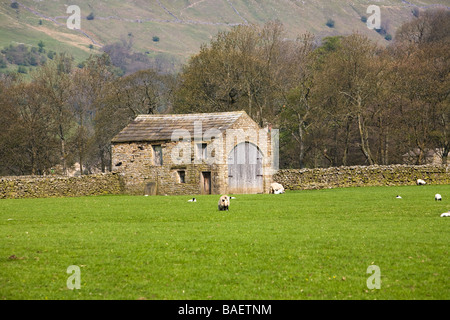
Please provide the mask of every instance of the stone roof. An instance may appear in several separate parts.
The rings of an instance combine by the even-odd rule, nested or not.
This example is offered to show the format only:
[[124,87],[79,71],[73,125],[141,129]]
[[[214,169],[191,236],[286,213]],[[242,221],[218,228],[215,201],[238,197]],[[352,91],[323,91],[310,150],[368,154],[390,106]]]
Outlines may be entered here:
[[202,134],[209,129],[217,129],[222,132],[232,126],[242,115],[246,114],[245,111],[240,111],[236,112],[203,113],[189,114],[174,114],[140,115],[111,140],[114,142],[130,142],[153,141],[160,141],[171,140],[173,132],[178,129],[183,129],[188,131],[193,139],[194,135],[194,122],[201,122],[202,130]]

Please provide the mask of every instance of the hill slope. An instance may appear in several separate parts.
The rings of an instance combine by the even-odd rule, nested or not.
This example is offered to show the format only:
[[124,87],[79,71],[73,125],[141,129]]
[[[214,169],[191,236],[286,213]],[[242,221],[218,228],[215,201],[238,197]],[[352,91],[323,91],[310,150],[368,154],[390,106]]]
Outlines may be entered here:
[[[46,44],[46,48],[56,51],[69,51],[79,62],[99,50],[102,46],[124,39],[132,39],[133,49],[153,57],[160,55],[180,63],[199,50],[200,45],[207,42],[221,30],[228,30],[235,25],[249,23],[262,24],[268,20],[279,19],[285,26],[289,37],[295,38],[299,34],[309,31],[320,37],[332,35],[343,35],[358,31],[381,43],[388,43],[380,34],[367,28],[361,20],[361,16],[370,16],[365,12],[370,4],[380,5],[383,25],[387,33],[394,35],[397,27],[407,20],[413,18],[412,9],[417,8],[443,7],[450,8],[450,0],[388,0],[384,1],[354,0],[186,0],[127,1],[113,0],[104,1],[82,0],[69,2],[81,8],[81,30],[69,30],[65,24],[70,14],[66,13],[69,4],[62,0],[18,0],[18,9],[11,6],[14,0],[0,0],[0,47],[21,43],[34,47],[41,40]],[[334,20],[334,27],[325,26],[328,19]],[[91,13],[94,19],[86,19]]]

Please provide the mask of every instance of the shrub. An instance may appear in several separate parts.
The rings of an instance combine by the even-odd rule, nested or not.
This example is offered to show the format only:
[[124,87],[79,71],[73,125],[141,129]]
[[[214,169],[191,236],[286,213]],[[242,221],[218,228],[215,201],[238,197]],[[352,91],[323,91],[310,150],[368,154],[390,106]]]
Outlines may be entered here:
[[392,35],[391,34],[387,34],[385,37],[385,40],[390,41],[392,40]]
[[157,36],[153,36],[152,40],[155,42],[159,42],[160,38]]
[[93,12],[92,12],[85,18],[88,20],[94,20],[94,16],[95,17]]
[[387,35],[387,30],[382,27],[380,29],[376,29],[374,30],[380,34],[380,35],[385,36]]
[[0,55],[0,69],[5,68],[7,67],[7,63],[5,58],[4,57]]
[[12,2],[10,6],[12,7],[10,8],[17,9],[19,8],[19,4],[16,2]]
[[335,21],[331,19],[328,19],[326,25],[331,28],[334,28],[335,24]]
[[19,66],[17,71],[18,73],[27,74],[27,69],[23,66]]
[[43,41],[41,39],[38,44],[40,54],[41,53],[45,53],[44,46],[45,48],[45,45]]
[[361,16],[361,20],[363,23],[367,23],[367,17],[365,16]]

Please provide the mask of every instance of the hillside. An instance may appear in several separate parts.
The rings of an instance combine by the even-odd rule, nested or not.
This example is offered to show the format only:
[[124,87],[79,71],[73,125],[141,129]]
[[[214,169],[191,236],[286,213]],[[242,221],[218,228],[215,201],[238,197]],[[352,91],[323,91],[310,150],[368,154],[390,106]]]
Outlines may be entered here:
[[[366,35],[382,44],[388,43],[385,36],[367,28],[361,20],[361,16],[370,16],[365,12],[370,4],[377,4],[381,7],[382,25],[387,34],[394,36],[396,28],[405,21],[413,18],[413,8],[450,7],[450,0],[385,0],[353,0],[182,0],[128,1],[110,0],[106,1],[78,0],[71,1],[69,5],[78,5],[81,10],[81,30],[69,30],[65,24],[70,14],[66,13],[68,2],[60,0],[19,0],[15,6],[10,6],[16,0],[0,0],[0,48],[10,45],[23,44],[36,47],[39,41],[43,41],[47,50],[70,52],[77,61],[82,61],[92,53],[98,53],[101,47],[124,39],[132,40],[133,50],[143,53],[153,58],[162,57],[178,65],[197,52],[202,44],[206,43],[220,31],[229,29],[236,25],[248,23],[262,24],[268,20],[279,19],[285,26],[289,37],[295,38],[299,34],[309,31],[320,37],[332,35],[344,35],[357,31]],[[325,24],[329,19],[333,20],[334,26],[330,27]]]

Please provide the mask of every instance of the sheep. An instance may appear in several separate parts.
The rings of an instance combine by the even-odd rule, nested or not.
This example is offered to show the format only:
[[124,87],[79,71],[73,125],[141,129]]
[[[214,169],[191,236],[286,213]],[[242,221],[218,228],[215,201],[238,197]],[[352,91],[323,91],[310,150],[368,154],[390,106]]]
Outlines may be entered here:
[[401,199],[403,198],[399,195],[397,195],[396,197],[397,199]]
[[230,199],[227,195],[222,195],[220,198],[218,203],[218,207],[219,211],[229,211]]
[[439,216],[442,217],[450,217],[450,211],[443,213]]
[[435,197],[435,201],[441,201],[442,200],[442,196],[440,194],[436,194]]
[[196,198],[191,198],[193,199],[188,200],[188,202],[196,202],[197,201]]
[[417,179],[416,183],[418,184],[416,185],[424,185],[427,183],[425,181],[421,179]]
[[284,188],[281,184],[277,183],[272,183],[270,186],[270,188],[269,193],[274,194],[280,194],[285,192]]

